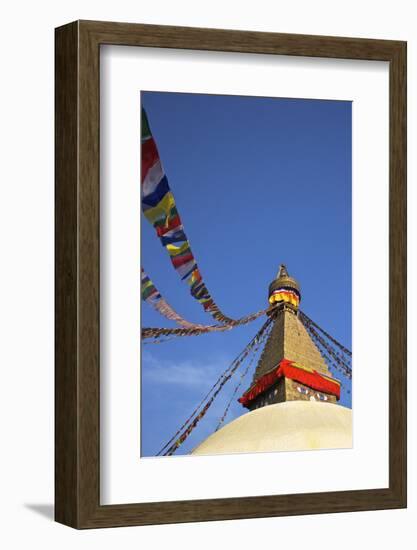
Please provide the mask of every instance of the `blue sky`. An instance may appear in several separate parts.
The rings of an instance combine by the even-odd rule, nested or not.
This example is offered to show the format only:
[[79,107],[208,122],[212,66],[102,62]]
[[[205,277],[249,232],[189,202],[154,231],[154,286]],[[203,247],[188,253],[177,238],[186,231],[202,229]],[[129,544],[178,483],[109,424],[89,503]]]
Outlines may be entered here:
[[[275,276],[280,263],[285,263],[290,274],[300,282],[302,296],[301,309],[337,339],[351,349],[351,102],[337,101],[243,97],[149,92],[142,92],[141,97],[180,216],[205,283],[217,304],[226,315],[237,318],[266,307],[268,286]],[[173,339],[161,345],[142,345],[142,372],[141,379],[142,413],[141,434],[142,456],[154,456],[189,415],[219,375],[257,332],[265,319],[260,319],[250,324],[228,332]],[[213,320],[190,294],[187,284],[179,279],[152,227],[142,215],[141,261],[143,267],[167,301],[187,320],[211,325]],[[239,372],[225,387],[205,417],[176,454],[187,453],[214,430],[239,378]],[[176,326],[143,303],[141,307],[143,326]],[[247,411],[235,400],[229,412],[227,422]],[[249,386],[255,364],[242,384],[242,391]],[[342,394],[341,404],[350,406],[350,395]]]

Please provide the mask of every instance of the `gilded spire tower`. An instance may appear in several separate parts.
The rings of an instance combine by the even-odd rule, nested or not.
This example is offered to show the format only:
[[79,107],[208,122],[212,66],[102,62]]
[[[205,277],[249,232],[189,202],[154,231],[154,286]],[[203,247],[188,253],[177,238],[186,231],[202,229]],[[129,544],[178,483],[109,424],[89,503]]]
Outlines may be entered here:
[[340,382],[332,376],[323,357],[308,333],[301,319],[303,314],[298,310],[302,292],[297,280],[290,276],[285,266],[281,265],[276,277],[269,286],[268,299],[269,303],[276,306],[271,311],[272,325],[250,386],[238,400],[248,411],[211,435],[193,450],[192,455],[223,454],[238,452],[293,451],[312,449],[347,448],[352,447],[352,417],[351,409],[336,404],[340,397]]
[[301,298],[300,286],[296,280],[288,274],[286,267],[282,264],[279,269],[276,277],[269,286],[268,299],[270,304],[277,304],[271,315],[275,317],[271,331],[265,345],[252,380],[252,384],[239,400],[244,406],[251,410],[273,404],[299,400],[319,401],[334,403],[340,398],[340,384],[331,374],[323,357],[309,335],[298,316],[298,309]]

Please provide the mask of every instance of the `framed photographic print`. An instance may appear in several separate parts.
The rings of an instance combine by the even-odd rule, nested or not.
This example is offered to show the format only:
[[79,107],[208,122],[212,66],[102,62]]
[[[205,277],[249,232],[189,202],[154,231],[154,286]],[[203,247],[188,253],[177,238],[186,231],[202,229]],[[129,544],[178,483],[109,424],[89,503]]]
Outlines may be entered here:
[[396,508],[406,507],[406,46],[405,42],[84,21],[76,21],[56,29],[56,521],[77,528],[89,528]]

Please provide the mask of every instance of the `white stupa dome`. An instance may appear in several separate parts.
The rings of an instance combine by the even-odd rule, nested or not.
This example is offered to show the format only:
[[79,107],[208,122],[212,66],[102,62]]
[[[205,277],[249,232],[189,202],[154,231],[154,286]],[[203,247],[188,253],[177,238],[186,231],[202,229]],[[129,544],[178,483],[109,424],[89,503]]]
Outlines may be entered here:
[[339,405],[314,401],[294,400],[262,407],[239,417],[212,434],[192,451],[191,455],[207,455],[275,451],[296,451],[318,449],[352,448],[352,410]]

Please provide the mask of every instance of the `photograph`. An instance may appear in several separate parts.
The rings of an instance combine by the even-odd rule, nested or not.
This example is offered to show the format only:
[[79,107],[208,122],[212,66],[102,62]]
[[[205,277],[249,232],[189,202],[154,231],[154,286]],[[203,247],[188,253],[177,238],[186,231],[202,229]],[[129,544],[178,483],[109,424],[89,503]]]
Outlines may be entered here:
[[353,446],[352,376],[352,101],[182,93],[151,90],[138,92],[138,106],[141,110],[141,206],[137,208],[141,221],[141,339],[140,384],[140,457],[347,449]]
[[417,324],[417,184],[417,154],[417,120],[414,99],[417,93],[417,23],[415,3],[318,2],[201,2],[156,0],[149,2],[78,0],[41,4],[24,0],[3,3],[2,128],[4,134],[2,162],[2,328],[1,363],[5,377],[2,389],[2,522],[0,549],[89,550],[259,548],[276,544],[299,548],[353,550],[372,544],[379,550],[407,549],[415,536],[417,433],[417,338],[412,338]]

